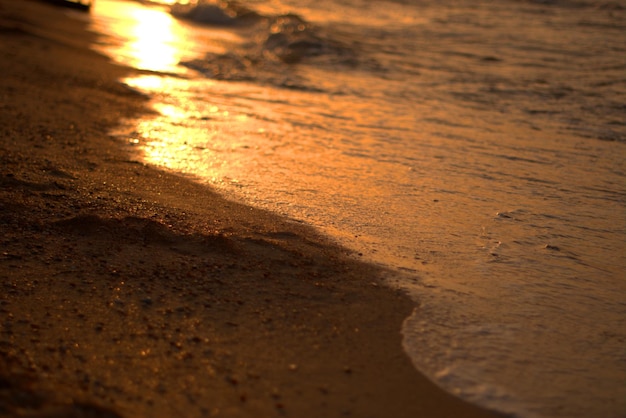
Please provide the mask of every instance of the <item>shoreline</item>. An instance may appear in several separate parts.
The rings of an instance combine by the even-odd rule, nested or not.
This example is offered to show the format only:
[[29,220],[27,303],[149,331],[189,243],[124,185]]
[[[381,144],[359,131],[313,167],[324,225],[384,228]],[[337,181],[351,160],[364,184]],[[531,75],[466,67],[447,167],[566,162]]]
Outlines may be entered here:
[[65,9],[40,2],[0,0],[1,126],[0,219],[2,250],[0,254],[0,319],[0,416],[55,417],[285,416],[426,417],[489,417],[498,415],[466,403],[445,392],[416,372],[401,346],[400,326],[415,307],[406,295],[382,285],[382,269],[354,260],[311,228],[266,212],[225,200],[206,187],[135,160],[124,151],[124,144],[107,134],[123,117],[149,115],[146,98],[117,81],[138,71],[118,66],[89,48],[97,36],[86,31],[87,23],[67,16]]

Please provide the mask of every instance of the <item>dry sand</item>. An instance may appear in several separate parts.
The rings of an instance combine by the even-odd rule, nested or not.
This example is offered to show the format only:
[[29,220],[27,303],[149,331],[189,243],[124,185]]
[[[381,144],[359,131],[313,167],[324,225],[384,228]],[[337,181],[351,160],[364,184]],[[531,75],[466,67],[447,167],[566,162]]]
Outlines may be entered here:
[[449,396],[415,371],[401,348],[400,325],[414,307],[405,296],[382,285],[380,269],[356,261],[305,226],[259,210],[226,201],[205,187],[134,160],[125,145],[107,134],[123,116],[148,114],[145,98],[116,81],[133,70],[115,66],[88,48],[96,37],[86,31],[85,22],[67,17],[67,10],[41,2],[0,0],[0,373],[0,416],[55,417],[344,417],[485,417],[493,415]]

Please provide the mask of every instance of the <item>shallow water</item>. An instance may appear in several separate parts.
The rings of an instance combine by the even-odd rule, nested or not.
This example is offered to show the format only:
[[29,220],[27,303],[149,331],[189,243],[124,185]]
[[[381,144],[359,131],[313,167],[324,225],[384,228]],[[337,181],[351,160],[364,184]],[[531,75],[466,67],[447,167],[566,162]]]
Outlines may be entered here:
[[522,417],[618,417],[626,415],[626,107],[626,3],[593,1],[390,1],[258,0],[246,2],[246,7],[186,6],[173,9],[175,17],[161,9],[121,1],[99,0],[92,14],[94,29],[104,34],[101,47],[120,61],[145,69],[173,73],[125,80],[129,85],[152,94],[159,117],[128,122],[117,134],[151,163],[193,175],[233,198],[313,224],[368,260],[392,267],[398,272],[389,282],[407,290],[417,303],[416,312],[403,325],[404,347],[417,368],[447,390],[473,402]]

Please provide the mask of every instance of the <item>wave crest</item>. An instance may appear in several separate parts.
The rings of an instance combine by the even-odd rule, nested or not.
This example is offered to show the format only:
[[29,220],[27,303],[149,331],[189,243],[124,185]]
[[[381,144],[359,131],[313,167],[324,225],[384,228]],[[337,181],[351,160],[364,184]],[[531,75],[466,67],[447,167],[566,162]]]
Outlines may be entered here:
[[[264,16],[234,1],[225,1],[218,3],[211,3],[207,1],[200,1],[192,5],[177,5],[171,8],[173,14],[180,18],[190,19],[198,23],[231,27],[235,30],[239,30],[246,42],[225,54],[210,54],[201,60],[188,61],[181,64],[201,72],[209,77],[224,80],[250,80],[269,83],[284,87],[297,88],[304,88],[302,78],[293,74],[288,76],[289,81],[285,81],[285,66],[299,63],[314,65],[341,65],[356,66],[357,58],[354,48],[325,34],[322,29],[308,22],[297,14],[286,14],[274,16]],[[316,89],[307,86],[307,90]]]
[[210,25],[231,26],[244,25],[264,19],[261,15],[237,2],[233,1],[210,2],[201,0],[199,1],[184,3],[177,3],[171,6],[170,13],[175,16],[182,19],[191,20],[198,23]]

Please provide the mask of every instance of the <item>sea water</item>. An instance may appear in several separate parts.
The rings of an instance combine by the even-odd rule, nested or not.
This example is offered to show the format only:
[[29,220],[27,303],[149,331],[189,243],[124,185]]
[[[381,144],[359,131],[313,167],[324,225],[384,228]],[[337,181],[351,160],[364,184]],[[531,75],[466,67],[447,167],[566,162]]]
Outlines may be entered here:
[[380,0],[251,0],[239,3],[181,2],[166,8],[112,0],[98,0],[90,17],[94,29],[103,34],[100,47],[119,61],[157,73],[126,80],[130,86],[151,94],[160,116],[127,122],[118,135],[137,148],[147,162],[194,176],[227,196],[316,226],[369,262],[379,263],[396,271],[389,284],[405,289],[416,302],[415,313],[402,324],[403,346],[416,368],[446,390],[479,405],[521,417],[625,417],[626,408],[626,2],[591,0]]

